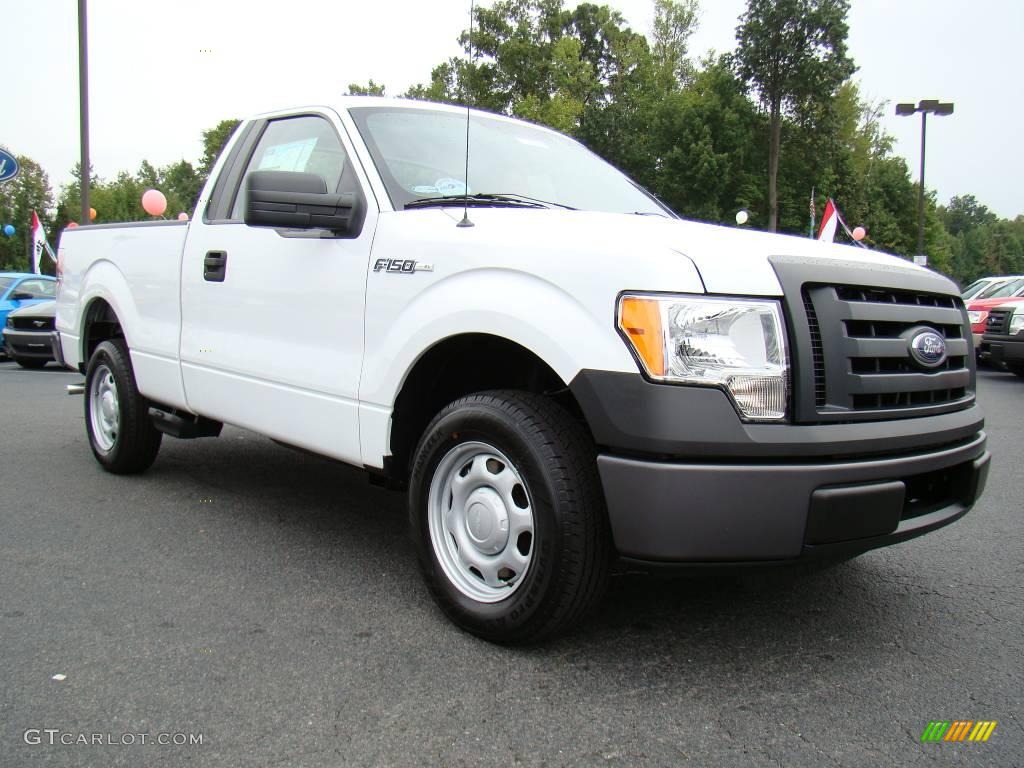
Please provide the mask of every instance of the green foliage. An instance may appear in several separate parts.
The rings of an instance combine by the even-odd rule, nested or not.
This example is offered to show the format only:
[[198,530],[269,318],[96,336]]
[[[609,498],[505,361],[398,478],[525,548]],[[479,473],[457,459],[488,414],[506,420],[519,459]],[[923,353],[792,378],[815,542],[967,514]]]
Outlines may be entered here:
[[[31,245],[31,214],[33,210],[37,211],[44,228],[52,240],[54,226],[49,214],[53,204],[53,198],[46,172],[29,157],[18,155],[16,159],[20,167],[20,172],[16,177],[0,184],[0,228],[9,223],[17,229],[13,238],[0,234],[0,270],[23,271],[28,270]],[[54,265],[44,255],[42,270],[52,274]]]
[[[90,207],[97,211],[96,223],[151,220],[150,216],[142,209],[141,199],[144,192],[149,189],[157,189],[165,195],[168,205],[163,217],[173,219],[181,212],[192,213],[204,180],[197,170],[185,159],[159,169],[155,168],[147,161],[142,162],[135,175],[122,171],[114,180],[106,181],[93,177],[90,189]],[[57,204],[56,223],[61,230],[70,222],[80,220],[80,195],[78,183],[73,183],[63,188]],[[79,169],[76,165],[74,172],[75,179],[79,178]]]
[[785,113],[804,123],[815,114],[827,113],[833,96],[857,68],[846,52],[848,0],[748,0],[747,10],[741,17],[737,33],[738,44],[734,59],[738,75],[752,87],[769,116],[768,191],[768,230],[776,231],[778,218],[777,180],[782,139],[782,121]]
[[219,122],[215,127],[202,132],[202,138],[204,150],[199,166],[199,173],[204,183],[224,147],[241,121],[237,119],[227,119]]
[[361,85],[357,83],[349,83],[347,91],[347,95],[358,95],[381,96],[385,95],[385,85],[375,83],[371,78],[366,85]]
[[696,29],[699,10],[699,0],[655,0],[655,15],[653,24],[652,53],[662,78],[661,87],[669,89],[677,83],[686,84],[692,79],[694,72],[692,64],[688,60],[688,41]]

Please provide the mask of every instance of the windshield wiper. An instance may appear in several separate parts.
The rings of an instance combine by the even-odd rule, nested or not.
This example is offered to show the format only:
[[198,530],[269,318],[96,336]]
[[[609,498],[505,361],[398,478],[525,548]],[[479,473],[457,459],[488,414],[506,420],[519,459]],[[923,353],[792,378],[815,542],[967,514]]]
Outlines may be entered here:
[[419,198],[405,203],[404,209],[423,207],[457,205],[462,202],[475,207],[513,207],[536,208],[548,208],[555,206],[574,210],[569,206],[545,201],[514,193],[479,193],[467,195],[448,195]]

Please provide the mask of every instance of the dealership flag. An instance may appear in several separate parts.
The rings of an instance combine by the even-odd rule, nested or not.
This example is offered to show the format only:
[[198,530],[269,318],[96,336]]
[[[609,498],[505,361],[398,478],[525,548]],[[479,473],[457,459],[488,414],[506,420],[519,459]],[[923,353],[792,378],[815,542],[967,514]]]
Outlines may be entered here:
[[51,247],[47,241],[46,234],[36,212],[33,209],[31,227],[32,231],[33,253],[33,258],[32,271],[38,274],[41,273],[41,260],[44,250],[56,263],[56,258]]
[[812,185],[809,208],[810,221],[809,232],[809,237],[813,239],[814,236],[816,212],[815,201],[815,191]]
[[828,198],[821,220],[817,238],[820,242],[822,240],[833,243],[839,219],[838,211],[833,200]]

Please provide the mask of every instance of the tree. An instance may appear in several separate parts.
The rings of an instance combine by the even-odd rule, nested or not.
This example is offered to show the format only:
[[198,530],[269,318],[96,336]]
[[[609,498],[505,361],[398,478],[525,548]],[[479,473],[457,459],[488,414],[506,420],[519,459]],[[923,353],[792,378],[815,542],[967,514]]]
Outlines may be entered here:
[[653,25],[652,53],[667,87],[672,88],[690,81],[694,73],[693,68],[687,57],[689,39],[696,30],[699,8],[699,0],[655,0],[655,15]]
[[974,195],[967,194],[953,197],[947,206],[939,208],[939,214],[949,234],[954,236],[971,229],[988,224],[994,224],[999,218],[986,207],[979,203]]
[[783,116],[787,113],[797,118],[804,118],[816,107],[828,104],[841,84],[857,69],[846,53],[848,0],[750,0],[737,29],[737,46],[735,61],[739,76],[756,90],[758,99],[769,115],[768,189],[768,230],[776,232],[779,215],[777,185]]
[[376,83],[371,78],[365,86],[357,83],[349,83],[347,93],[349,95],[360,95],[385,96],[385,85]]
[[[47,174],[38,163],[28,157],[20,155],[15,157],[20,167],[20,173],[12,179],[0,184],[0,227],[11,223],[15,228],[15,235],[10,237],[0,234],[0,270],[24,271],[28,269],[31,244],[31,214],[35,209],[53,244],[53,224],[49,214],[53,204],[53,197]],[[48,259],[44,257],[42,266],[52,273],[52,264],[47,264]]]
[[224,147],[241,121],[236,119],[226,119],[221,121],[214,127],[202,132],[202,138],[204,150],[199,167],[199,174],[204,184]]

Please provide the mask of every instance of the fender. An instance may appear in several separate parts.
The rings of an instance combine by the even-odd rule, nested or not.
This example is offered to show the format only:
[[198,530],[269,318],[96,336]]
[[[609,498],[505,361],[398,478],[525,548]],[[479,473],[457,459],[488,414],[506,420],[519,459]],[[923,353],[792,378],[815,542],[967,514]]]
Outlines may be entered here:
[[513,269],[486,267],[462,271],[433,283],[413,297],[398,316],[374,333],[367,323],[366,351],[360,389],[361,448],[365,463],[376,466],[389,451],[392,407],[409,374],[421,357],[444,339],[467,333],[486,334],[506,339],[533,352],[567,383],[584,367],[636,373],[636,364],[614,329],[615,294],[609,294],[605,317],[596,317],[579,300],[560,287],[533,274]]

